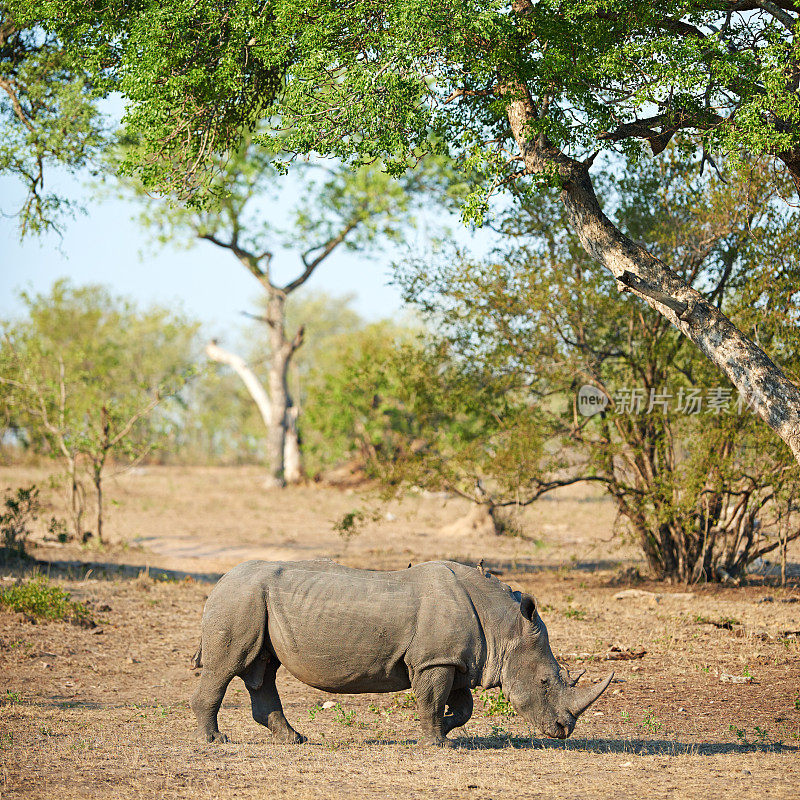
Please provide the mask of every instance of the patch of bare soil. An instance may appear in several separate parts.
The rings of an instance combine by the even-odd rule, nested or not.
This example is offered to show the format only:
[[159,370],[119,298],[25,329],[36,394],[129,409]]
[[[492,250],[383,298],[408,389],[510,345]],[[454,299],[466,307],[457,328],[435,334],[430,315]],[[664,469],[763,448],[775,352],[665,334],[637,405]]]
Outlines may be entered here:
[[[800,589],[754,585],[739,590],[636,583],[634,592],[612,580],[622,566],[643,567],[610,537],[614,510],[595,493],[575,489],[524,514],[516,538],[477,535],[460,540],[438,532],[466,512],[464,505],[437,497],[416,496],[383,508],[382,517],[348,542],[333,532],[332,521],[370,501],[362,495],[312,487],[265,494],[258,470],[190,470],[171,467],[125,476],[110,486],[113,505],[108,527],[116,543],[106,549],[43,545],[35,550],[40,569],[90,607],[100,624],[95,630],[58,622],[33,624],[21,615],[0,610],[0,789],[8,798],[265,797],[453,798],[546,797],[798,797],[800,768]],[[330,556],[359,567],[394,568],[429,558],[484,559],[504,580],[537,596],[556,656],[574,672],[585,668],[593,680],[614,669],[617,681],[579,721],[573,736],[565,742],[543,739],[478,691],[473,720],[450,735],[462,746],[453,752],[419,748],[414,710],[405,695],[332,696],[303,685],[281,670],[278,679],[288,719],[310,739],[304,746],[278,745],[252,720],[243,683],[231,684],[219,721],[233,742],[223,746],[193,741],[194,719],[187,705],[198,675],[188,664],[197,644],[202,605],[220,571],[252,556],[270,558]],[[12,486],[43,476],[35,471],[1,470],[0,481]],[[6,582],[33,568],[0,569]]]

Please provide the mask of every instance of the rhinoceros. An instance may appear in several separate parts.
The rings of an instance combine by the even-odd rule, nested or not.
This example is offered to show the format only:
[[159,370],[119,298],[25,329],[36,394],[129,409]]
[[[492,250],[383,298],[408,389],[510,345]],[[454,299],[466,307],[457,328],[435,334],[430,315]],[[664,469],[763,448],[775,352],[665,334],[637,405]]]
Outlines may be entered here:
[[572,733],[577,717],[599,698],[613,678],[613,673],[599,684],[577,688],[577,681],[556,661],[534,598],[511,588],[480,569],[448,561],[429,561],[400,571],[376,571],[347,568],[330,561],[270,562],[254,560],[241,563],[221,578],[208,598],[203,613],[201,641],[194,663],[202,668],[200,683],[191,700],[201,740],[225,742],[228,738],[218,729],[218,712],[228,684],[236,675],[242,678],[250,694],[253,719],[268,728],[276,740],[295,743],[307,741],[286,720],[275,684],[276,671],[281,664],[302,683],[333,693],[393,692],[410,688],[415,695],[424,742],[445,747],[454,746],[446,734],[470,720],[473,706],[472,687],[501,688],[517,712],[549,736],[564,739]]

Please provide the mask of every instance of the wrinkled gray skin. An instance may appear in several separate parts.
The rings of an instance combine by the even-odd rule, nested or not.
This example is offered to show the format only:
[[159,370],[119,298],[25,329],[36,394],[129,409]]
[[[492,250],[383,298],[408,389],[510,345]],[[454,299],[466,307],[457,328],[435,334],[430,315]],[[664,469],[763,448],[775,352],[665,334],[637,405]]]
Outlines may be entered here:
[[601,684],[580,689],[553,657],[545,627],[530,596],[516,592],[483,571],[452,562],[428,562],[400,571],[381,572],[346,568],[329,561],[274,562],[250,561],[240,564],[219,580],[204,608],[201,644],[194,662],[203,666],[200,684],[191,701],[198,723],[198,735],[205,741],[228,741],[218,728],[217,715],[228,684],[236,675],[243,679],[250,694],[254,720],[267,727],[278,740],[298,743],[306,740],[285,719],[274,679],[280,663],[301,682],[326,691],[338,693],[392,692],[411,688],[416,697],[424,741],[441,746],[453,746],[446,734],[467,722],[472,713],[472,687],[501,687],[518,713],[549,736],[564,739],[572,733],[577,717],[605,691],[613,674]]

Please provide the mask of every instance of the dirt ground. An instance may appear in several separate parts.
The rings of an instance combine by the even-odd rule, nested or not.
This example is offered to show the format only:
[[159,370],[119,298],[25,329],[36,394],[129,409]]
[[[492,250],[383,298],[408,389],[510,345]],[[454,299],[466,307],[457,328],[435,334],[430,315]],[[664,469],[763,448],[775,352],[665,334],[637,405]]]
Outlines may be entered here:
[[[307,798],[449,798],[608,797],[797,798],[800,794],[800,586],[781,588],[757,576],[741,589],[620,582],[621,569],[642,566],[633,547],[613,538],[614,507],[594,490],[572,489],[527,511],[517,523],[520,536],[456,535],[439,532],[467,510],[460,501],[420,494],[381,507],[360,533],[346,541],[332,527],[346,512],[378,508],[364,493],[312,487],[265,493],[258,469],[143,468],[109,482],[108,546],[77,547],[42,541],[31,551],[38,563],[0,569],[4,585],[38,570],[90,606],[99,626],[91,630],[62,622],[32,623],[20,614],[0,610],[0,794],[4,798]],[[418,747],[415,713],[406,694],[332,696],[305,686],[281,670],[278,679],[288,719],[310,739],[304,746],[272,744],[269,733],[252,720],[243,683],[230,686],[219,722],[233,742],[225,745],[202,744],[192,739],[194,720],[187,703],[200,674],[188,664],[197,644],[203,603],[219,574],[245,558],[307,558],[326,555],[350,565],[390,570],[436,557],[475,563],[482,558],[504,581],[537,596],[555,655],[573,672],[584,668],[592,681],[614,669],[617,678],[603,697],[580,719],[570,740],[543,739],[518,718],[502,716],[494,697],[477,691],[473,720],[452,734],[460,749],[443,751]],[[0,488],[48,481],[41,470],[1,468]],[[58,510],[51,490],[43,490],[47,517]]]

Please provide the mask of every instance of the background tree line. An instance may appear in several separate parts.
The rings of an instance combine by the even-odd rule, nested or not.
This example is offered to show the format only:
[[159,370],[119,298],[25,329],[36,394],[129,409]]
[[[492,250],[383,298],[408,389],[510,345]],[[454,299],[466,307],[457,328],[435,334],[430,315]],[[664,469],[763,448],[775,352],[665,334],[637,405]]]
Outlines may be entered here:
[[[795,361],[797,217],[790,197],[800,186],[797,13],[794,3],[638,2],[624,13],[607,3],[447,2],[432,13],[403,0],[370,9],[320,2],[313,16],[291,0],[255,7],[183,0],[135,5],[16,0],[2,5],[3,122],[10,145],[2,166],[27,186],[21,230],[55,223],[60,200],[43,202],[41,174],[49,161],[77,168],[98,155],[141,190],[166,196],[173,212],[152,214],[165,236],[188,235],[234,254],[266,291],[262,318],[271,334],[262,354],[237,363],[271,361],[264,407],[272,483],[285,482],[287,454],[315,441],[337,442],[360,457],[387,486],[440,485],[472,499],[496,522],[498,507],[527,504],[567,482],[590,481],[605,485],[656,574],[684,580],[738,578],[747,563],[797,537],[795,484],[800,448],[800,392]],[[305,337],[304,327],[287,327],[287,300],[336,246],[365,246],[412,223],[410,209],[417,191],[425,204],[457,198],[467,221],[493,224],[505,238],[494,257],[478,263],[466,253],[402,269],[408,300],[422,313],[425,331],[397,331],[391,324],[363,330],[354,346],[340,344],[331,370],[309,367],[304,384],[325,386],[318,401],[307,394],[305,434],[289,368]],[[84,458],[100,476],[110,452],[169,396],[189,402],[191,382],[179,392],[169,374],[112,420],[111,403],[78,415]],[[332,180],[318,182],[287,236],[246,210],[254,193],[297,167],[297,156],[335,157]],[[778,439],[768,439],[749,414],[675,414],[661,404],[642,413],[622,413],[619,391],[694,396],[702,387],[742,397]],[[30,400],[42,392],[36,371],[26,370],[25,339],[8,348],[7,392],[29,392],[9,405],[52,425],[53,412]],[[98,102],[117,91],[127,99],[123,133],[111,159]],[[299,255],[299,275],[283,285],[271,277],[273,241],[294,237]],[[45,355],[55,414],[65,417],[66,361],[54,351]],[[585,381],[611,402],[605,413],[583,418],[575,402],[575,389]],[[57,438],[45,446],[69,459],[70,444]],[[57,126],[66,111],[73,124]]]

